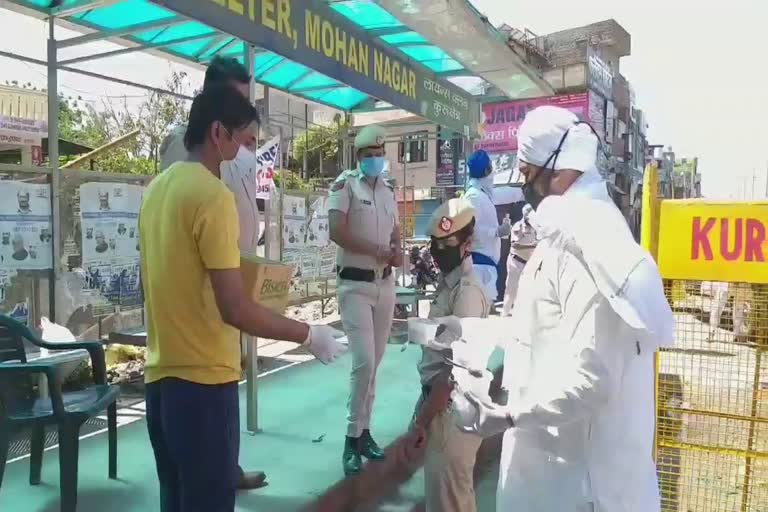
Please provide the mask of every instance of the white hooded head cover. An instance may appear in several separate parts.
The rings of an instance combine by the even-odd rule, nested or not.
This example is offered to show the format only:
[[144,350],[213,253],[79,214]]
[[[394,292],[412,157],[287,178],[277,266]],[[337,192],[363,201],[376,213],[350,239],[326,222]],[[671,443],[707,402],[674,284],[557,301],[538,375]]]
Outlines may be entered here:
[[[565,137],[554,166],[554,170],[573,169],[583,173],[562,196],[547,196],[531,216],[531,222],[535,228],[539,239],[549,238],[553,244],[573,253],[582,260],[591,274],[600,292],[627,324],[638,331],[638,340],[651,350],[672,344],[674,337],[674,317],[664,294],[662,282],[657,266],[650,255],[636,243],[624,218],[609,196],[606,184],[595,167],[599,141],[586,123],[577,124],[578,120],[574,114],[562,108],[547,106],[531,110],[518,131],[518,158],[532,165],[543,166]],[[546,166],[553,169],[553,158]]]

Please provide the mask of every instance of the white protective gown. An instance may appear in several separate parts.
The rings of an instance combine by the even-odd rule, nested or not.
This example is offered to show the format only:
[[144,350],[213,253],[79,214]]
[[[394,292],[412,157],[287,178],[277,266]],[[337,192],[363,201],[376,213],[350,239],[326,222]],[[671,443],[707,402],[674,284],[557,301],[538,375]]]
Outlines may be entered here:
[[523,273],[517,301],[510,322],[518,331],[519,342],[530,344],[530,363],[523,371],[504,376],[504,387],[511,391],[508,404],[517,425],[504,433],[497,501],[497,512],[659,512],[660,502],[656,472],[652,457],[654,429],[654,350],[673,341],[674,322],[672,313],[665,299],[658,271],[650,256],[634,242],[625,221],[608,196],[604,183],[595,170],[581,176],[564,196],[546,198],[531,219],[540,240]]

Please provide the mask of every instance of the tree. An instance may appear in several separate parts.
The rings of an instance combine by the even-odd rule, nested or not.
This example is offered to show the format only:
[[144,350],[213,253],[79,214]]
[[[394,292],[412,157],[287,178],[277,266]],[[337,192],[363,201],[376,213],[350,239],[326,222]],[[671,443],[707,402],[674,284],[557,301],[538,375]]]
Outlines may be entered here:
[[338,161],[340,144],[347,129],[347,123],[341,123],[338,114],[334,123],[328,126],[316,126],[295,137],[293,145],[294,152],[293,156],[298,165],[302,165],[305,153],[307,157],[307,164],[308,178],[314,177],[321,177],[320,168],[321,157],[323,162],[323,174],[328,174],[328,171],[335,170]]
[[[152,92],[136,111],[130,109],[125,98],[121,102],[103,101],[100,109],[95,108],[92,104],[83,102],[81,97],[76,98],[60,96],[59,131],[61,138],[93,148],[99,147],[137,129],[141,130],[138,136],[107,152],[98,156],[96,169],[108,172],[125,172],[137,174],[152,174],[158,172],[159,158],[159,149],[166,134],[174,126],[186,122],[188,115],[188,106],[186,100],[172,95]],[[167,90],[182,95],[188,88],[187,74],[182,72],[174,72],[166,83]]]

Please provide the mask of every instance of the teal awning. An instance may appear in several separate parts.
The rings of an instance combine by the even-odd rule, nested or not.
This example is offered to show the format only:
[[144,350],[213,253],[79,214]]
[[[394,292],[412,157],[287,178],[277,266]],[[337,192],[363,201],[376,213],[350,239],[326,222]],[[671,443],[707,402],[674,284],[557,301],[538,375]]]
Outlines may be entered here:
[[[216,55],[232,56],[242,61],[244,57],[244,44],[242,40],[224,32],[221,27],[227,24],[220,20],[230,13],[218,4],[242,6],[247,12],[249,1],[175,1],[124,0],[113,2],[103,2],[83,0],[63,0],[55,10],[59,17],[69,23],[100,34],[114,42],[127,41],[140,50],[144,49],[162,52],[195,64],[205,65]],[[296,16],[303,15],[305,8],[332,11],[341,16],[345,23],[364,31],[377,44],[381,44],[402,58],[402,62],[423,66],[442,85],[471,99],[471,95],[450,82],[449,77],[475,75],[417,32],[410,29],[371,0],[328,1],[314,0],[291,0]],[[346,66],[337,73],[323,73],[307,67],[308,62],[300,63],[265,49],[257,49],[254,59],[254,78],[259,82],[300,97],[345,111],[370,104],[369,100],[388,100],[362,91],[330,76],[345,77]],[[30,8],[42,14],[50,14],[50,0],[10,0],[15,4]],[[442,115],[442,110],[413,95],[414,108],[406,109],[429,118],[433,109]],[[282,0],[256,0],[256,10],[263,8],[262,2],[268,2],[277,9]],[[446,94],[446,103],[462,106],[464,102]],[[296,20],[296,30],[304,30],[305,20]],[[192,16],[205,19],[206,23],[192,20]],[[279,45],[271,47],[286,54]],[[185,13],[187,17],[178,14],[169,8]],[[400,86],[390,84],[389,88],[397,90]],[[325,26],[322,30],[320,36],[326,37]],[[242,20],[247,20],[248,13],[244,12]],[[212,11],[216,17],[208,17]],[[461,124],[469,123],[462,119]]]

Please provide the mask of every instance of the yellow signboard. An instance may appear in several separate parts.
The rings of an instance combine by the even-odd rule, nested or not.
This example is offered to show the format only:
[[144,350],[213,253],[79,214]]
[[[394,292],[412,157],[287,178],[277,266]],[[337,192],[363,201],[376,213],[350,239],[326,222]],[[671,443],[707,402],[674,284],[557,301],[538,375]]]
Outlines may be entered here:
[[663,278],[758,283],[768,283],[768,246],[766,242],[768,221],[768,202],[753,203],[741,202],[714,202],[703,200],[666,200],[661,203],[658,262]]

